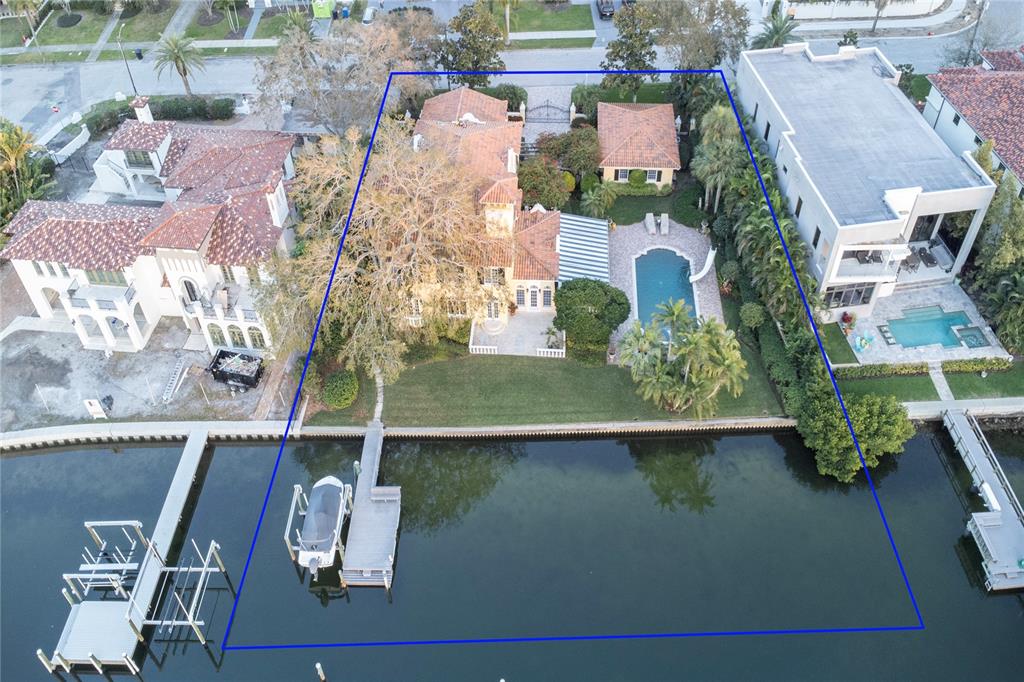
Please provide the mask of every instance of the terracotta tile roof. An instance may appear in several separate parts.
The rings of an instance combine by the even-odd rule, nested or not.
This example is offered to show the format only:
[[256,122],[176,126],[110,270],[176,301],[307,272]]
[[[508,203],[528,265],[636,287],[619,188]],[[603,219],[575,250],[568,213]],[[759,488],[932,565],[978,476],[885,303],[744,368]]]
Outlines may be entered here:
[[454,122],[469,113],[480,122],[502,122],[507,120],[508,105],[506,101],[489,96],[471,89],[467,85],[430,98],[425,101],[420,115],[421,120],[429,120],[443,122]]
[[524,280],[557,280],[559,259],[556,249],[556,242],[560,227],[560,211],[523,211],[518,214],[515,227],[515,256],[513,270],[513,279]]
[[475,123],[456,123],[429,121],[421,118],[415,126],[414,133],[423,136],[423,145],[447,149],[454,159],[465,168],[468,177],[475,179],[478,201],[482,203],[512,203],[518,205],[521,201],[521,192],[518,187],[517,174],[508,170],[509,149],[518,158],[521,151],[523,122]]
[[1024,71],[1024,46],[1014,50],[983,50],[980,54],[996,71]]
[[221,209],[221,205],[197,204],[185,201],[177,201],[164,204],[160,209],[152,230],[141,241],[142,245],[155,248],[198,250],[214,226]]
[[122,123],[104,146],[105,150],[129,150],[156,151],[166,138],[172,132],[176,125],[176,121],[158,121],[151,123],[146,123],[129,118]]
[[296,139],[294,135],[272,131],[262,131],[178,124],[173,131],[170,148],[161,170],[165,187],[187,190],[201,190],[205,193],[224,191],[261,184],[273,189],[281,178],[281,170]]
[[226,200],[217,216],[206,255],[205,260],[211,264],[246,266],[256,264],[270,257],[282,233],[282,229],[274,225],[265,193],[259,189],[245,193],[234,194]]
[[148,252],[140,243],[159,214],[159,209],[120,205],[41,201],[28,201],[18,212],[8,227],[8,232],[14,236],[0,255],[6,259],[41,260],[62,263],[70,267],[91,270],[118,270],[132,264],[138,256]]
[[681,165],[677,141],[673,108],[671,104],[622,104],[602,102],[598,104],[598,130],[600,154],[599,167],[648,169],[653,168],[668,168],[679,169]]
[[1002,71],[978,69],[943,69],[929,76],[929,80],[960,114],[982,139],[993,139],[995,152],[1018,178],[1024,178],[1024,71]]

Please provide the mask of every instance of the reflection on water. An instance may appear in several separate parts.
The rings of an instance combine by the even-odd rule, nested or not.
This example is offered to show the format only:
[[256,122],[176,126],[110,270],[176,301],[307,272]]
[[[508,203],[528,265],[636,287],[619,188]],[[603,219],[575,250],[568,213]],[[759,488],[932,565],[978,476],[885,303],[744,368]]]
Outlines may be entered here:
[[635,462],[636,468],[650,487],[661,507],[670,511],[676,511],[678,505],[701,515],[714,506],[713,477],[702,465],[704,457],[714,452],[714,441],[705,437],[687,440],[675,441],[665,439],[624,441]]

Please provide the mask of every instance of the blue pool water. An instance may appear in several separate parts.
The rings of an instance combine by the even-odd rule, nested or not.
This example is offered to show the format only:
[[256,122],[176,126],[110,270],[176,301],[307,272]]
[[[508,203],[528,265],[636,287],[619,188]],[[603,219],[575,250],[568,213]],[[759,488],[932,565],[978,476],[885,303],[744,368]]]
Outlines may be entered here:
[[898,343],[907,348],[941,343],[944,348],[953,348],[961,345],[960,338],[953,332],[953,327],[971,325],[970,319],[964,311],[946,312],[939,306],[905,309],[903,318],[889,320],[890,331]]
[[690,262],[669,249],[654,249],[635,259],[635,265],[638,320],[645,326],[650,322],[659,304],[666,303],[670,300],[683,300],[691,307],[691,315],[695,315],[694,292],[689,280],[690,272]]

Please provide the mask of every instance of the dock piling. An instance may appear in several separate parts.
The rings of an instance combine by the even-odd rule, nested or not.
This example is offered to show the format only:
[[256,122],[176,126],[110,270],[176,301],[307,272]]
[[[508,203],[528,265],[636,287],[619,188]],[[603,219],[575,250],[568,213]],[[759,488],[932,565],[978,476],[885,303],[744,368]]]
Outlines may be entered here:
[[319,679],[322,682],[326,682],[327,679],[324,671],[322,666],[320,662],[315,662],[315,669]]
[[37,657],[44,666],[48,673],[54,673],[55,667],[45,655],[42,649],[37,649],[36,653]]

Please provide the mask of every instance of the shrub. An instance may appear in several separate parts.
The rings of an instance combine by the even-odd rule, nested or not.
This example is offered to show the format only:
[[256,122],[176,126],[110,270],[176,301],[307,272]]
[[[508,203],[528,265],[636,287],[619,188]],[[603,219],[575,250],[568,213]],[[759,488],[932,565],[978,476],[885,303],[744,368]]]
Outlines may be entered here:
[[94,140],[102,133],[114,128],[131,115],[131,109],[128,102],[112,102],[98,105],[88,114],[83,117],[83,122],[90,131],[91,136]]
[[570,124],[570,129],[580,129],[588,127],[591,127],[591,123],[587,118],[578,116],[572,120]]
[[983,371],[1005,371],[1011,369],[1013,363],[1009,359],[1003,358],[976,358],[974,359],[950,360],[942,362],[942,368],[944,372],[955,373],[979,373]]
[[334,409],[343,409],[348,407],[354,402],[358,392],[358,378],[352,370],[343,370],[327,377],[324,383],[323,399],[325,404]]
[[803,388],[800,384],[798,369],[786,349],[775,325],[772,321],[768,320],[758,328],[758,340],[761,350],[761,355],[769,375],[778,389],[782,400],[784,411],[790,416],[799,414],[802,408],[804,396]]
[[928,364],[921,363],[887,364],[870,364],[836,368],[833,372],[836,379],[859,379],[876,378],[892,376],[904,376],[928,374]]
[[596,124],[598,102],[604,93],[604,91],[599,85],[593,84],[582,84],[574,87],[571,94],[571,101],[575,103],[577,112],[586,116],[592,124]]
[[226,120],[234,117],[235,102],[233,98],[219,98],[213,100],[208,107],[208,114],[211,119],[216,120]]
[[712,232],[721,244],[731,241],[733,234],[733,222],[726,214],[721,214],[712,222]]
[[507,101],[509,111],[518,111],[521,105],[527,101],[527,92],[523,87],[513,84],[509,84],[503,83],[490,90],[489,94],[498,99],[503,99]]
[[635,188],[640,188],[647,184],[647,174],[645,170],[637,169],[632,169],[628,175],[628,184]]
[[443,337],[457,344],[468,345],[470,339],[472,322],[468,319],[458,321],[453,321],[448,324],[442,334]]
[[629,182],[624,183],[616,181],[615,185],[620,196],[666,196],[672,193],[672,187],[669,183],[661,187],[653,183],[646,183],[640,186],[636,186]]
[[154,119],[159,120],[176,120],[205,119],[209,118],[207,103],[203,97],[170,97],[156,101],[151,107]]
[[740,318],[742,325],[750,329],[754,329],[762,325],[766,319],[764,307],[757,303],[749,302],[743,304],[740,309]]
[[721,267],[717,269],[719,276],[723,281],[727,281],[731,282],[736,280],[740,273],[740,266],[738,262],[733,260],[730,260],[723,263]]
[[562,175],[565,185],[567,189],[570,193],[574,191],[576,187],[576,181],[574,176],[571,172],[567,171],[563,171]]
[[588,363],[595,360],[594,355],[598,353],[603,364],[610,334],[629,317],[630,303],[624,292],[606,283],[594,279],[581,278],[571,280],[560,287],[555,293],[556,316],[553,322],[555,328],[566,332],[570,354],[575,358]]
[[518,177],[520,186],[523,192],[524,203],[529,206],[539,203],[546,208],[553,209],[560,209],[569,198],[569,192],[566,188],[565,183],[555,163],[543,157],[535,157],[525,160],[519,167]]
[[580,186],[581,192],[585,193],[595,188],[601,181],[595,173],[586,173],[581,179]]

